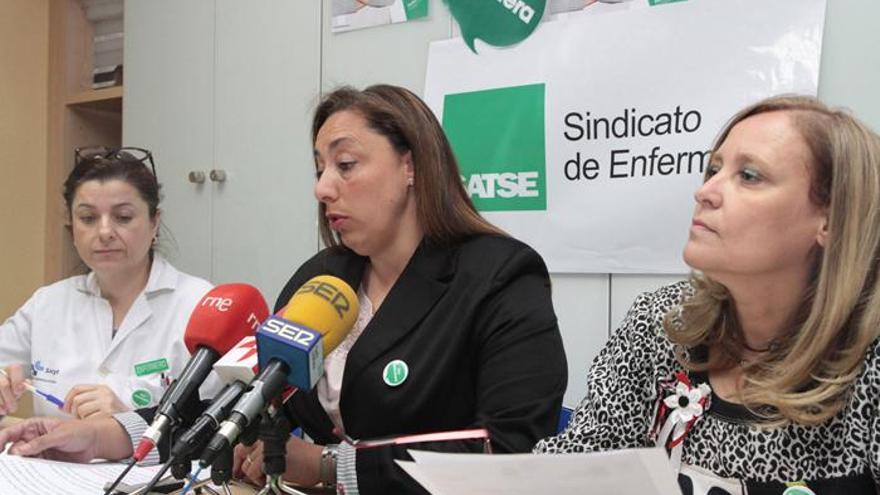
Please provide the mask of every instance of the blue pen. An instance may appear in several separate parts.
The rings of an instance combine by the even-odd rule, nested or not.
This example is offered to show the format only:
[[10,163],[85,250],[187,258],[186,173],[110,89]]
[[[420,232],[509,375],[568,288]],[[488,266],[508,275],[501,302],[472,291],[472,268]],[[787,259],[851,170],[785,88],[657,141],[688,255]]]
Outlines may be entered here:
[[[29,383],[25,382],[24,384],[27,390],[49,402],[55,405],[60,409],[63,409],[64,405],[64,401],[49,393],[39,390]],[[1,373],[8,378],[9,376],[4,369],[0,368],[0,373]]]

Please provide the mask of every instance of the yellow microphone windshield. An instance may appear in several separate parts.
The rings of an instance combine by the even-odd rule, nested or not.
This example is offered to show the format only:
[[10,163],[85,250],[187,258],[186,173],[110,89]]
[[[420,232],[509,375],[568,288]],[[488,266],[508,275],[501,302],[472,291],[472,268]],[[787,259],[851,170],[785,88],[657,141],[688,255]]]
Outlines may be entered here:
[[348,333],[354,324],[358,315],[359,305],[356,293],[346,282],[334,276],[328,275],[321,275],[312,278],[299,288],[291,298],[283,313],[283,318],[318,331],[323,335],[322,339],[325,357],[335,349]]

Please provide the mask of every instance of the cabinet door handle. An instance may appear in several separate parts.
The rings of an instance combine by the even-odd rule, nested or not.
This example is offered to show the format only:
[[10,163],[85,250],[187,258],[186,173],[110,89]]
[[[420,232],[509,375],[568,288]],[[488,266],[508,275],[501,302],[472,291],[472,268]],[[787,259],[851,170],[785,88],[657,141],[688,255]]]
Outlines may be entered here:
[[210,171],[209,175],[211,180],[215,182],[224,182],[226,179],[226,173],[224,170],[216,169]]
[[206,179],[205,173],[202,171],[190,171],[188,175],[188,179],[190,183],[197,184],[203,184]]

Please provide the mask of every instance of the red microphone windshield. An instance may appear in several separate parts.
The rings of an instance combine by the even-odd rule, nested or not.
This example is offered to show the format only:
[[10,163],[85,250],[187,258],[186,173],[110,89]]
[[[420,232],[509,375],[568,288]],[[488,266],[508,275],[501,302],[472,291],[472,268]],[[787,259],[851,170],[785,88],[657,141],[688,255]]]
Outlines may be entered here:
[[191,354],[200,346],[209,348],[222,355],[226,353],[245,336],[253,335],[259,326],[268,316],[269,312],[267,304],[258,289],[249,284],[221,284],[210,290],[197,304],[188,321],[184,337],[185,345]]

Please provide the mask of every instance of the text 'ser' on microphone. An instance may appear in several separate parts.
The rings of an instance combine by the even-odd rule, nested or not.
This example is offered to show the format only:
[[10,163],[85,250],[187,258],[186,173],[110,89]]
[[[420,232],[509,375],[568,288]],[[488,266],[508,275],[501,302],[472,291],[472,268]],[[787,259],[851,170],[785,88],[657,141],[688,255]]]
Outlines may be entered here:
[[192,356],[181,374],[172,384],[161,400],[153,423],[145,432],[135,452],[134,459],[141,460],[157,444],[162,436],[182,420],[182,406],[197,395],[198,389],[211,370],[214,363],[244,337],[251,335],[269,313],[265,300],[255,287],[245,284],[223,284],[212,289],[199,302],[193,312],[187,325],[184,338],[185,343]]
[[280,394],[286,385],[304,390],[311,390],[323,373],[323,360],[345,337],[355,323],[358,312],[358,301],[354,290],[341,279],[326,274],[309,279],[292,297],[281,317],[271,316],[258,328],[256,336],[260,371],[209,443],[200,461],[202,468],[210,465],[219,453],[233,444],[244,429],[248,428],[274,398]]

